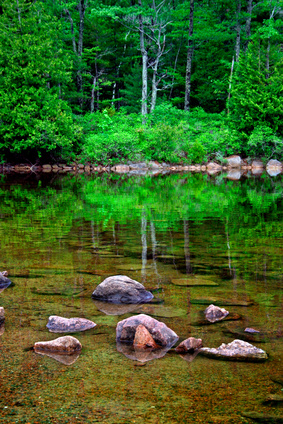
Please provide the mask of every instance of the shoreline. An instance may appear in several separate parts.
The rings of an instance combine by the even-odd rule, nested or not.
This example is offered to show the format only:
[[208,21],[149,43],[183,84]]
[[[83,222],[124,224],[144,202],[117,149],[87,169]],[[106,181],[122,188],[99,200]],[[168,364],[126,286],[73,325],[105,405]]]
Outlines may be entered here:
[[195,164],[187,165],[160,163],[151,161],[147,163],[143,162],[124,164],[117,164],[112,166],[108,165],[107,166],[87,164],[75,163],[68,165],[62,163],[56,164],[31,165],[26,163],[13,165],[7,164],[0,165],[0,173],[5,174],[16,173],[20,174],[35,173],[55,173],[64,174],[68,173],[79,174],[108,173],[139,175],[150,174],[154,175],[158,174],[186,172],[200,172],[212,175],[224,172],[235,174],[237,173],[242,175],[249,173],[256,175],[266,172],[271,176],[275,176],[283,173],[283,162],[275,160],[270,160],[265,164],[260,160],[256,159],[250,162],[243,160],[238,156],[233,155],[225,160],[228,162],[223,165],[212,161],[205,164]]

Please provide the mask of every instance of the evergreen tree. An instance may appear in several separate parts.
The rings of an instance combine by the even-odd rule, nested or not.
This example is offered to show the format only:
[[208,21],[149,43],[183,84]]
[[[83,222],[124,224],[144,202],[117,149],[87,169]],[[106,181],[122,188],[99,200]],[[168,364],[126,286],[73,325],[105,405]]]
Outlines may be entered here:
[[0,17],[0,151],[2,155],[8,152],[19,152],[31,157],[36,157],[41,155],[43,151],[54,151],[62,155],[68,155],[74,146],[72,141],[76,137],[70,109],[64,98],[65,88],[69,81],[71,64],[69,58],[63,51],[60,33],[61,28],[57,20],[48,14],[44,3],[39,2],[33,3],[22,0],[14,1],[4,0]]

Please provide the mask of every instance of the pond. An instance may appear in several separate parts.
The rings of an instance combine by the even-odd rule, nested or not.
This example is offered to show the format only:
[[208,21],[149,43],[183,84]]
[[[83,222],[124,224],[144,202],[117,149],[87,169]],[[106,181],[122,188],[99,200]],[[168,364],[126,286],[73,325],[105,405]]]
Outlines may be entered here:
[[[283,187],[282,175],[272,178],[266,175],[231,182],[222,175],[214,177],[198,174],[148,176],[82,175],[52,176],[51,175],[2,176],[0,187],[1,209],[0,221],[1,249],[0,271],[7,270],[12,284],[0,293],[0,306],[5,308],[5,325],[0,332],[0,420],[4,423],[59,423],[177,423],[252,423],[247,413],[265,414],[266,422],[282,422],[282,409],[274,402],[264,402],[270,395],[282,395],[282,343]],[[202,339],[204,346],[213,347],[244,337],[243,331],[247,326],[260,330],[260,335],[252,344],[265,350],[270,358],[262,363],[220,361],[198,355],[194,359],[170,349],[164,357],[146,362],[131,360],[116,349],[116,324],[123,319],[139,313],[145,313],[163,322],[178,334],[180,341],[192,336]],[[66,365],[50,357],[37,354],[31,349],[35,342],[49,340],[61,336],[47,331],[46,324],[50,315],[88,318],[98,325],[85,332],[73,334],[83,345],[82,353],[72,364]],[[143,283],[154,295],[153,302],[120,310],[92,300],[91,295],[96,286],[108,276],[123,274]],[[238,320],[225,320],[209,325],[203,321],[202,312],[212,302],[226,308]]]

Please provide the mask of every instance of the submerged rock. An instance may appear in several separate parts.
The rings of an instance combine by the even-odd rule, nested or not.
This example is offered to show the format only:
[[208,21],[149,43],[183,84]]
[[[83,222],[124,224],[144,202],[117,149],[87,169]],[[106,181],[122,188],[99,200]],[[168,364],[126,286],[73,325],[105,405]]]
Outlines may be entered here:
[[231,335],[239,339],[241,339],[248,342],[263,343],[264,343],[268,342],[271,338],[275,338],[276,337],[276,333],[260,332],[249,332],[245,331],[242,327],[231,327],[227,326],[223,331],[224,334],[231,337]]
[[241,414],[242,416],[253,420],[257,422],[269,424],[272,424],[283,423],[283,416],[278,416],[265,413],[259,413],[252,411],[248,411]]
[[192,353],[199,349],[203,346],[202,341],[202,339],[197,339],[193,337],[190,337],[179,344],[175,349],[177,353],[184,353],[189,352],[187,353]]
[[251,333],[251,334],[255,333],[259,333],[261,332],[257,330],[252,328],[247,327],[244,331],[247,333]]
[[49,317],[48,323],[46,326],[49,330],[51,332],[59,333],[85,331],[95,327],[96,325],[94,322],[83,318],[76,318],[78,317],[70,318],[66,318],[54,315]]
[[283,403],[283,397],[282,395],[270,394],[263,402],[264,404],[273,405],[278,405]]
[[232,342],[228,344],[223,343],[220,347],[216,348],[209,348],[205,347],[200,349],[200,354],[217,359],[231,360],[240,361],[250,361],[254,362],[263,361],[268,359],[266,352],[256,347],[251,344],[241,340],[236,339]]
[[212,297],[208,298],[203,298],[191,299],[190,302],[192,304],[199,304],[208,305],[213,304],[219,306],[243,306],[245,307],[253,305],[255,303],[251,300],[236,300],[230,299],[232,300],[226,299],[219,299]]
[[120,304],[130,304],[145,303],[150,301],[153,297],[152,293],[146,290],[142,284],[124,275],[119,275],[113,276],[107,278],[101,283],[97,287],[94,291],[92,295],[93,298],[102,301]]
[[205,279],[205,277],[196,275],[198,276],[185,277],[187,278],[172,279],[172,284],[179,286],[189,287],[192,286],[219,286],[219,284],[207,279]]
[[227,316],[229,315],[229,312],[223,308],[221,308],[212,304],[205,309],[204,313],[207,320],[212,323],[222,320]]
[[52,352],[60,354],[67,354],[67,355],[75,353],[81,351],[82,347],[81,343],[75,338],[71,336],[64,336],[53,340],[44,342],[37,342],[34,344],[34,348],[35,352],[39,353],[43,351],[48,352]]
[[155,342],[153,338],[149,332],[144,326],[140,324],[137,328],[135,333],[135,337],[133,343],[135,349],[148,349],[146,348],[156,349],[161,348]]
[[155,343],[161,347],[171,347],[175,344],[178,339],[177,334],[169,328],[163,323],[149,316],[144,314],[139,315],[130,317],[118,323],[116,329],[116,340],[119,342],[132,344],[134,341],[137,328],[141,323],[144,326],[154,339]]

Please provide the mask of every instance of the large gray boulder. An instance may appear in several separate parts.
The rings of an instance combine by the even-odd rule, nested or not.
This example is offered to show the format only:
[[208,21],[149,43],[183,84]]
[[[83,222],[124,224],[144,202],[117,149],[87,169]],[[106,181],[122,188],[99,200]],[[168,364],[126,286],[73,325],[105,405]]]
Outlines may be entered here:
[[49,330],[50,332],[59,333],[70,332],[74,332],[85,331],[95,327],[96,325],[94,322],[83,318],[76,318],[78,317],[70,318],[66,318],[53,315],[55,316],[50,316],[48,322],[46,326]]
[[53,352],[59,354],[65,354],[69,355],[81,351],[82,347],[81,343],[75,338],[71,336],[64,336],[50,341],[40,342],[36,342],[34,345],[34,351],[39,353],[43,351],[48,352]]
[[116,331],[116,341],[123,343],[133,344],[137,328],[139,325],[143,325],[151,335],[155,343],[161,347],[171,347],[177,342],[178,338],[177,334],[163,323],[149,316],[144,314],[139,315],[130,317],[125,319],[117,324]]
[[116,276],[112,276],[107,278],[101,283],[97,286],[92,295],[93,298],[99,300],[119,304],[130,304],[145,303],[150,301],[153,297],[152,293],[146,290],[142,284],[124,275],[118,275]]
[[258,348],[247,342],[237,339],[232,342],[228,344],[223,343],[220,347],[216,348],[212,348],[204,347],[199,350],[200,354],[217,359],[228,360],[241,361],[245,361],[260,362],[268,359],[266,352]]

